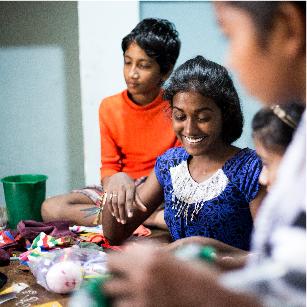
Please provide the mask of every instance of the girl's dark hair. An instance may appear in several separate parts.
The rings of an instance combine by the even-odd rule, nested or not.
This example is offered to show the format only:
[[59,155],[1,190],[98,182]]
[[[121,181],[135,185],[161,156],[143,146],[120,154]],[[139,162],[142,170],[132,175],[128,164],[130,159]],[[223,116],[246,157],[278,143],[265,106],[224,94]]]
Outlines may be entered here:
[[163,74],[167,74],[174,66],[179,55],[181,43],[174,25],[170,22],[168,20],[162,19],[147,18],[138,23],[136,27],[126,36],[122,39],[122,49],[124,53],[130,45],[131,43],[135,42],[141,48],[142,48],[149,57],[154,58],[160,67],[160,72]]
[[[284,152],[291,141],[295,131],[295,128],[292,127],[275,114],[272,108],[263,108],[256,113],[252,121],[253,137],[258,139],[266,149],[274,151],[280,151]],[[282,110],[286,112],[287,116],[291,118],[293,122],[298,124],[305,109],[303,105],[295,103],[291,103],[282,106]]]
[[282,4],[289,3],[297,8],[300,13],[302,17],[303,22],[306,23],[306,1],[230,1],[225,2],[225,4],[237,7],[246,11],[251,17],[256,27],[260,43],[265,47],[268,37],[268,35],[271,31],[273,27],[276,20],[276,16],[280,13],[280,7]]
[[243,118],[239,98],[235,88],[226,68],[214,62],[208,60],[201,56],[196,56],[196,57],[187,61],[176,69],[172,75],[165,89],[164,96],[165,99],[170,101],[171,107],[173,106],[173,97],[180,92],[196,92],[207,98],[210,98],[214,101],[221,111],[222,117],[222,139],[229,145],[241,136],[243,127]]

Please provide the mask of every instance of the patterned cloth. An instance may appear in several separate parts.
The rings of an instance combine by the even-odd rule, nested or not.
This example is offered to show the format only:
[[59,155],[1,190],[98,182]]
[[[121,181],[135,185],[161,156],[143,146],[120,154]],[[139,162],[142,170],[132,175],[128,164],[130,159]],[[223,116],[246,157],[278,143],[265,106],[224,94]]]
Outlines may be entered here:
[[238,248],[248,250],[250,246],[250,239],[253,223],[250,211],[249,204],[256,196],[260,187],[258,180],[262,165],[260,159],[253,150],[246,148],[241,150],[231,158],[227,160],[221,169],[220,169],[208,179],[200,183],[195,182],[190,175],[188,168],[188,161],[189,155],[183,147],[169,149],[166,153],[158,158],[155,167],[155,172],[158,180],[164,190],[165,206],[165,220],[172,236],[174,240],[191,236],[203,236],[213,238]]
[[100,185],[92,185],[85,187],[86,188],[72,190],[73,193],[80,193],[88,197],[94,202],[96,206],[100,206],[101,198],[100,198],[104,192],[102,186]]
[[0,232],[0,248],[3,248],[12,244],[13,243],[15,243],[15,239],[14,237],[9,230],[5,231],[5,230],[1,231]]
[[73,241],[71,237],[68,237],[56,238],[43,232],[42,232],[38,234],[38,236],[33,240],[32,245],[28,247],[28,251],[25,252],[20,255],[19,258],[22,264],[27,265],[27,262],[32,259],[35,258],[39,257],[47,252],[51,250],[58,249],[61,247],[65,247],[69,246],[73,244]]
[[52,236],[46,234],[42,232],[33,240],[31,247],[30,248],[30,249],[34,249],[38,248],[46,250],[54,248],[55,246],[68,245],[72,243],[72,241],[70,237],[66,237],[56,238]]

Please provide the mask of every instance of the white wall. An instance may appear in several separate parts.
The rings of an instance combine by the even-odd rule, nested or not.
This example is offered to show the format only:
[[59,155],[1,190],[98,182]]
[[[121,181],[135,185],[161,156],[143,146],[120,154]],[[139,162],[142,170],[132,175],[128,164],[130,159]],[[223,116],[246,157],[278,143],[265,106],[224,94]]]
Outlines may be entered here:
[[121,39],[132,30],[139,21],[139,6],[138,1],[103,1],[99,2],[87,1],[82,1],[78,3],[79,23],[79,39],[81,83],[82,112],[83,124],[84,146],[84,162],[85,180],[86,184],[100,183],[100,143],[98,113],[98,109],[102,98],[112,95],[124,89],[125,85],[122,71],[123,65],[123,59],[121,47]]
[[[0,1],[0,153],[0,177],[25,173],[42,173],[48,175],[47,186],[47,195],[53,195],[67,192],[74,188],[84,185],[83,162],[83,141],[81,121],[81,106],[78,49],[78,15],[76,2],[35,1],[31,2]],[[3,190],[0,186],[0,205],[4,204]]]

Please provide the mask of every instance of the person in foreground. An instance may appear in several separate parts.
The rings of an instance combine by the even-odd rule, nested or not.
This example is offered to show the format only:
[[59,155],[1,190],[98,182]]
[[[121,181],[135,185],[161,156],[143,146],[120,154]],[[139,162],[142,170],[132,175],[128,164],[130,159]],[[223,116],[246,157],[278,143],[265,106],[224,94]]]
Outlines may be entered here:
[[[306,306],[306,199],[305,195],[306,181],[306,119],[304,113],[293,138],[280,164],[276,178],[258,212],[252,240],[252,249],[258,256],[250,260],[245,268],[228,273],[219,275],[212,267],[203,263],[186,263],[152,245],[128,247],[125,253],[110,255],[108,264],[111,272],[121,273],[105,284],[104,291],[113,297],[117,306],[254,306]],[[216,12],[220,26],[230,42],[229,64],[237,72],[241,81],[251,94],[259,98],[267,107],[278,103],[281,107],[294,100],[305,106],[306,100],[306,2],[264,2],[233,1],[215,3]]]
[[[100,135],[101,139],[101,185],[88,187],[66,194],[47,199],[42,206],[42,216],[45,221],[67,219],[79,225],[92,225],[95,219],[94,215],[86,216],[90,214],[86,209],[102,205],[102,196],[105,190],[114,202],[133,202],[136,186],[144,180],[144,176],[148,176],[153,167],[157,156],[169,148],[180,145],[173,131],[170,119],[165,115],[169,103],[162,98],[163,91],[161,87],[170,74],[175,64],[179,54],[181,44],[176,30],[173,24],[164,19],[147,18],[141,21],[122,41],[122,46],[124,62],[124,77],[128,88],[120,93],[107,98],[102,101],[99,110]],[[163,218],[162,211],[158,211],[147,222],[151,225],[166,228]]]
[[236,91],[226,69],[223,66],[205,59],[201,55],[187,61],[176,69],[166,86],[164,95],[171,105],[173,128],[183,147],[177,147],[169,150],[157,159],[154,170],[143,184],[137,190],[137,202],[142,210],[136,211],[131,218],[131,207],[107,201],[103,214],[104,235],[113,244],[119,244],[130,235],[132,231],[150,215],[164,199],[165,203],[165,220],[174,241],[180,239],[194,236],[207,237],[215,239],[237,248],[248,250],[253,222],[252,216],[256,210],[262,198],[262,191],[258,181],[261,170],[261,162],[255,151],[248,148],[241,149],[232,145],[235,140],[239,138],[242,132],[243,122],[239,99]]

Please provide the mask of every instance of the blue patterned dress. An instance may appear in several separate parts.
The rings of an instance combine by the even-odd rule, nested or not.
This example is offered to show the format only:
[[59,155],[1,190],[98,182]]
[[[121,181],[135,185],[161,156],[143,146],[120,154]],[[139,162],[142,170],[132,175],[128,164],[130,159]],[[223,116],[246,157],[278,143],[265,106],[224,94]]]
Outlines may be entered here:
[[165,220],[167,225],[174,240],[192,236],[201,236],[213,238],[238,248],[248,250],[250,246],[250,237],[253,225],[249,204],[256,196],[260,187],[258,180],[262,165],[261,160],[254,151],[248,148],[242,149],[230,159],[226,161],[222,168],[217,171],[208,179],[198,184],[190,175],[187,162],[189,155],[183,147],[176,147],[169,150],[157,159],[155,167],[155,173],[159,182],[163,188],[165,201]]

